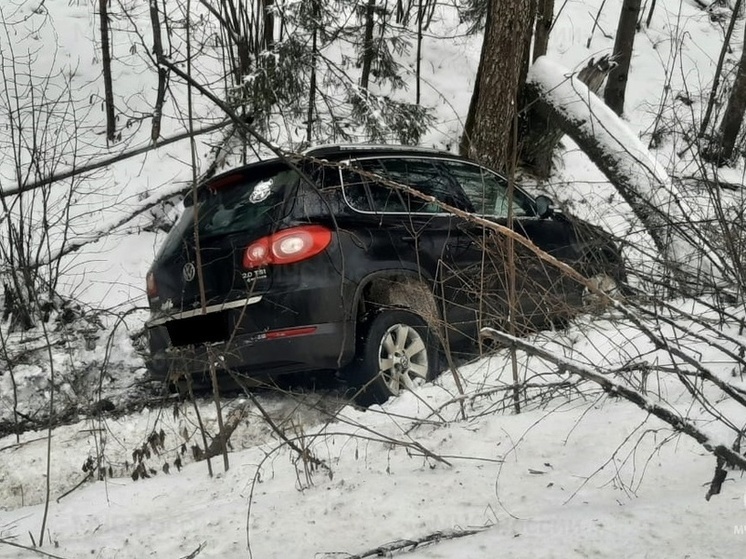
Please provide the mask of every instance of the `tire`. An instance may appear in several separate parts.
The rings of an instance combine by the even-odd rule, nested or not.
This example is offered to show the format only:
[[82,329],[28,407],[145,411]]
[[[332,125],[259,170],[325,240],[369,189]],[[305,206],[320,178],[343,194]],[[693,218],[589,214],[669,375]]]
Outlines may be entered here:
[[406,389],[411,389],[433,379],[440,372],[436,338],[421,317],[407,310],[380,310],[366,323],[360,325],[363,333],[356,358],[350,366],[348,377],[355,389],[355,399],[358,404],[365,406],[382,403],[392,396],[396,396]]

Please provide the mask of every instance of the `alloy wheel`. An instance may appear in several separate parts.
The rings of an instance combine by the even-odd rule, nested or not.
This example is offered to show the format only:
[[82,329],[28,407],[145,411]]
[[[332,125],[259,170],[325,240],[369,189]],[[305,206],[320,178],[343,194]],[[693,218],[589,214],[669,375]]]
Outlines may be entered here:
[[428,374],[428,353],[426,344],[421,335],[415,328],[403,323],[398,323],[388,328],[381,340],[378,355],[378,361],[379,371],[387,386],[393,395],[397,395],[404,389],[413,389],[427,380]]

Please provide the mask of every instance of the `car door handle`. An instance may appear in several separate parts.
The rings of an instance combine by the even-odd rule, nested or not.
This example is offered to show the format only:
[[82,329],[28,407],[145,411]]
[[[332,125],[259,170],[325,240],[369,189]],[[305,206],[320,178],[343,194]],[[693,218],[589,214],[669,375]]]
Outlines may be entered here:
[[404,242],[411,243],[415,243],[417,242],[417,238],[418,237],[414,236],[404,235],[406,236],[402,236],[401,239]]

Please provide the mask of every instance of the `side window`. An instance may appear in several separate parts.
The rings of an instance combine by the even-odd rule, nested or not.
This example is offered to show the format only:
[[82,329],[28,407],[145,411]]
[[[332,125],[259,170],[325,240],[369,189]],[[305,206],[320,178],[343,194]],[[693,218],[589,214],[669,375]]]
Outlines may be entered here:
[[384,170],[374,161],[366,161],[365,167],[356,163],[355,167],[362,167],[362,173],[356,171],[351,168],[342,169],[342,177],[345,197],[352,208],[362,211],[379,213],[406,212],[406,205],[401,194],[397,189],[388,187],[375,179],[371,174],[384,175]]
[[305,162],[302,167],[304,175],[299,181],[299,185],[290,203],[294,215],[306,218],[328,215],[334,200],[334,191],[340,188],[339,168],[324,163],[310,162]]
[[459,203],[459,188],[452,177],[441,167],[428,159],[392,157],[357,161],[352,165],[369,173],[379,176],[382,180],[376,180],[365,173],[357,173],[352,170],[342,171],[346,197],[353,208],[363,211],[395,213],[439,213],[443,211],[439,205],[402,191],[392,184],[387,184],[386,179],[410,187],[447,204],[463,207],[464,203]]
[[[500,217],[507,217],[509,208],[508,191],[508,184],[505,178],[480,167],[466,162],[449,161],[444,163],[460,184],[473,206],[475,212],[479,214]],[[518,217],[534,214],[533,206],[529,198],[521,190],[513,189],[513,215]]]

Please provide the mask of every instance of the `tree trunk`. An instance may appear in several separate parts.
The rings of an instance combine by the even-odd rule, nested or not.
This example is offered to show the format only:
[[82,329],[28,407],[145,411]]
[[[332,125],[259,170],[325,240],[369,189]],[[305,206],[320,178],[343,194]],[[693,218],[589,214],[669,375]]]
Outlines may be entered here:
[[422,50],[423,28],[424,11],[423,10],[423,0],[418,0],[417,23],[417,37],[416,60],[416,72],[415,70],[416,87],[415,104],[419,105],[421,97],[421,66]]
[[[459,153],[464,156],[468,156],[471,151],[471,135],[475,127],[475,122],[480,93],[480,86],[483,70],[483,62],[487,43],[483,40],[475,81],[469,106],[464,126],[464,131],[460,139],[459,148]],[[488,2],[485,29],[490,25],[492,3]]]
[[741,128],[746,110],[746,47],[742,51],[737,74],[720,126],[718,135],[719,145],[710,146],[710,158],[720,162],[724,162],[732,159],[738,134]]
[[537,12],[535,24],[534,45],[532,60],[533,61],[547,53],[549,37],[553,20],[553,12],[554,0],[538,0]]
[[274,5],[274,0],[264,0],[264,8],[263,13],[264,17],[263,36],[264,48],[269,50],[274,46],[274,28],[275,24]]
[[604,99],[607,105],[619,116],[623,113],[628,76],[638,20],[641,8],[641,0],[624,0],[617,30],[613,56],[618,65],[610,73],[605,92]]
[[242,16],[244,9],[243,3],[239,0],[236,6],[236,0],[228,1],[228,6],[233,28],[235,42],[238,55],[239,64],[237,85],[243,83],[243,78],[251,72],[252,68],[250,50],[251,52],[251,43],[249,35],[250,29],[246,24],[246,20]]
[[368,89],[369,79],[374,52],[373,41],[374,19],[375,0],[368,0],[365,13],[365,21],[362,60],[362,72],[360,85],[362,89]]
[[99,0],[100,18],[100,26],[102,57],[103,74],[105,91],[105,97],[104,102],[106,118],[106,133],[107,141],[113,143],[116,138],[116,131],[115,110],[113,96],[113,84],[111,68],[111,53],[109,37],[109,25],[108,6],[109,0]]
[[699,129],[699,137],[703,137],[707,134],[710,121],[718,96],[726,56],[732,52],[730,42],[742,5],[742,0],[736,0],[733,13],[726,31],[720,51],[710,91],[708,102]]
[[158,75],[157,94],[153,114],[151,130],[151,140],[155,146],[160,136],[163,107],[167,88],[168,76],[168,71],[160,63],[164,56],[161,34],[161,27],[159,13],[157,4],[157,0],[149,0],[150,16],[153,35],[153,53],[155,57],[158,70]]
[[496,0],[492,0],[489,6],[484,40],[474,92],[461,145],[463,154],[487,166],[499,169],[507,169],[510,153],[511,133],[522,82],[522,77],[528,55],[525,38],[532,33],[533,0],[509,0],[498,8]]
[[307,117],[306,141],[310,146],[313,136],[313,125],[316,94],[316,67],[318,55],[318,34],[317,19],[319,11],[319,0],[313,0],[312,6],[314,17],[314,27],[312,33],[312,40],[311,63],[309,85],[309,91]]
[[635,134],[606,106],[575,77],[567,80],[568,71],[544,56],[535,62],[529,74],[526,86],[539,101],[538,108],[572,138],[615,187],[633,210],[652,238],[664,261],[683,289],[702,287],[702,274],[710,281],[723,265],[712,252],[705,254],[706,244],[698,233],[696,226],[696,214],[674,188],[664,170]]

